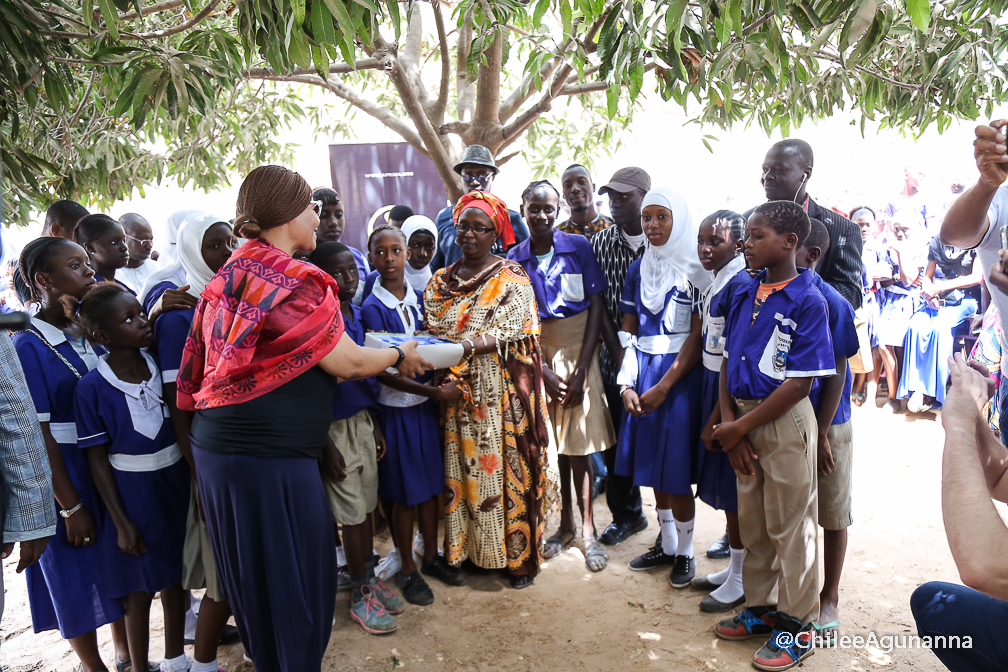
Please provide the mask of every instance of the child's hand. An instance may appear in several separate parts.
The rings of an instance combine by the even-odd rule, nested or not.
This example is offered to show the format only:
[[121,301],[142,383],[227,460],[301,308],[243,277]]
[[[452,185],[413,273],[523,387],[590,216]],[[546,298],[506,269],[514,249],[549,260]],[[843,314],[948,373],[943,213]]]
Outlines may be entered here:
[[567,388],[566,383],[560,380],[558,376],[548,366],[543,366],[544,387],[551,400],[556,401],[562,401],[566,394]]
[[462,398],[463,393],[457,380],[452,380],[435,388],[436,398],[440,403],[447,405],[455,402]]
[[142,535],[136,526],[127,518],[121,527],[117,527],[118,534],[117,541],[118,548],[124,553],[131,555],[137,556],[145,554],[145,544]]
[[86,508],[82,507],[65,520],[66,524],[68,542],[72,544],[76,547],[89,546],[95,543],[97,539],[96,527],[93,519]]
[[565,392],[562,403],[563,407],[572,407],[581,405],[586,391],[586,380],[587,370],[577,367],[566,382],[565,388]]
[[622,393],[621,397],[623,401],[625,410],[636,417],[639,417],[642,413],[639,397],[633,388],[628,388]]
[[738,426],[736,421],[723,422],[714,427],[714,431],[711,440],[720,443],[725,451],[733,449],[745,436]]
[[826,476],[830,474],[835,467],[835,462],[827,435],[824,433],[818,436],[818,445],[817,468],[819,476]]
[[720,444],[713,438],[714,428],[714,420],[713,415],[708,421],[701,434],[701,440],[708,451],[721,452],[722,448]]
[[385,456],[387,449],[387,442],[380,428],[377,424],[373,424],[373,434],[376,446],[376,461],[380,461]]
[[649,414],[657,410],[664,402],[669,391],[659,384],[652,387],[646,391],[640,396],[639,401],[643,414]]
[[748,439],[743,436],[733,448],[726,451],[732,466],[739,475],[744,476],[755,476],[755,471],[753,464],[758,458]]
[[343,481],[346,477],[346,467],[344,459],[341,453],[332,440],[328,437],[319,459],[319,466],[322,477],[331,481],[336,482]]

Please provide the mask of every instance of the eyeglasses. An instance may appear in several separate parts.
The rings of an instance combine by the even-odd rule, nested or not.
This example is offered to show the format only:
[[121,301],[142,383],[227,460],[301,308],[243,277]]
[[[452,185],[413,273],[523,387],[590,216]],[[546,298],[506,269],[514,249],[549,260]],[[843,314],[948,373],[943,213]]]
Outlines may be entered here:
[[127,234],[125,237],[145,247],[153,247],[153,238],[138,238],[131,236]]
[[461,175],[463,182],[472,182],[485,183],[492,179],[495,174],[491,171],[487,170],[482,172],[477,173],[463,172]]
[[495,230],[493,227],[489,227],[479,224],[472,225],[456,224],[456,230],[457,234],[463,234],[471,231],[476,234],[482,235]]
[[320,200],[311,200],[310,204],[313,210],[317,216],[321,216],[321,211],[324,203]]

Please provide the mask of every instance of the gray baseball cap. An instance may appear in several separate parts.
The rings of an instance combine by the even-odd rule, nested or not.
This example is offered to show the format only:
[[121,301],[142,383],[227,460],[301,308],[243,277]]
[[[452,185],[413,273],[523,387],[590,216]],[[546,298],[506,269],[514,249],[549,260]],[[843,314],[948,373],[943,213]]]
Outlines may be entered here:
[[610,190],[622,193],[632,192],[635,189],[641,189],[647,191],[651,189],[651,179],[647,172],[638,167],[626,167],[616,171],[608,183],[602,186],[598,191],[599,194],[604,194]]

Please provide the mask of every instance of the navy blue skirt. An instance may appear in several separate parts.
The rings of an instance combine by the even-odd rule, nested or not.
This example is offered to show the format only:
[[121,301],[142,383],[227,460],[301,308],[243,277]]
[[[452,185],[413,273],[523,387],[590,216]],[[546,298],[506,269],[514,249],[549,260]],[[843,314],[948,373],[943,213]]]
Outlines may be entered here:
[[380,425],[387,442],[387,453],[379,463],[379,497],[411,506],[426,502],[442,493],[445,487],[442,445],[440,438],[440,408],[434,401],[427,401],[416,406],[406,407],[393,407],[380,405]]
[[193,446],[200,493],[221,588],[232,608],[240,635],[258,672],[319,672],[332,629],[337,585],[335,540],[332,520],[316,459],[280,457],[270,458],[209,452]]
[[[705,503],[718,510],[737,512],[737,479],[727,454],[722,451],[708,451],[703,443],[698,441],[698,448],[700,452],[700,466],[697,490],[698,497]],[[719,372],[710,371],[704,368],[702,387],[702,427],[705,426],[715,406],[719,401]]]

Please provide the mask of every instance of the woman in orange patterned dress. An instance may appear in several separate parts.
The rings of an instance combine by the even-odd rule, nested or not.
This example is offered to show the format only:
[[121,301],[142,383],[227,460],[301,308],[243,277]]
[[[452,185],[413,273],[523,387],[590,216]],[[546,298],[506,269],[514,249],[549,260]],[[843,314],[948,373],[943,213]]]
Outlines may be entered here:
[[558,477],[555,445],[549,430],[539,342],[540,324],[531,282],[520,264],[494,256],[490,250],[498,237],[514,243],[506,205],[490,193],[473,192],[462,197],[453,212],[462,259],[434,274],[424,296],[429,328],[434,334],[463,344],[465,354],[461,363],[447,372],[450,379],[458,380],[462,396],[445,407],[446,550],[450,564],[459,565],[467,558],[482,568],[508,569],[515,589],[530,586],[540,566],[540,549],[546,514],[556,501]]

